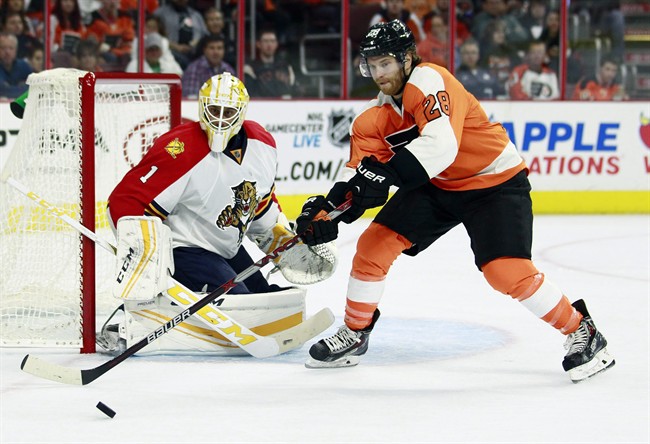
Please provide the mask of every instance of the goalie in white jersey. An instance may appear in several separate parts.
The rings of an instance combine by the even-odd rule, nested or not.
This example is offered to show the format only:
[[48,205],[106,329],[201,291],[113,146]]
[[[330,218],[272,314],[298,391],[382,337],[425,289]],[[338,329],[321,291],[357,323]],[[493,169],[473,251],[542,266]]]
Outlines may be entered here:
[[[98,341],[105,349],[116,349],[120,338],[135,342],[182,310],[155,296],[163,290],[167,273],[195,292],[212,292],[254,263],[242,244],[245,235],[268,253],[295,235],[274,196],[277,166],[277,153],[274,138],[258,123],[245,119],[249,96],[243,82],[226,72],[210,78],[199,91],[199,121],[183,124],[160,136],[138,165],[128,172],[109,197],[108,214],[116,232],[118,245],[114,295],[124,300],[126,320],[120,324],[104,325]],[[304,316],[304,289],[284,288],[269,284],[259,271],[228,291],[232,296],[222,297],[216,302],[221,309],[236,312],[236,318],[250,328],[268,334],[283,330],[301,322]],[[276,263],[287,280],[298,285],[312,283],[330,277],[337,263],[333,243],[317,250],[301,243],[283,253]],[[147,347],[157,346],[159,351],[181,350],[210,351],[227,354],[239,350],[222,337],[189,319],[164,338]]]

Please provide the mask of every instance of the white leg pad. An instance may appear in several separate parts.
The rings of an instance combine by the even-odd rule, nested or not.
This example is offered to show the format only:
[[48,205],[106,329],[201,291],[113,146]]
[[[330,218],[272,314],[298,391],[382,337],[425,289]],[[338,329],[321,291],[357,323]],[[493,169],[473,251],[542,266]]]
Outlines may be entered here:
[[[217,299],[218,308],[259,335],[269,335],[283,331],[300,323],[305,319],[305,302],[306,290],[301,288],[293,288],[273,293],[224,295]],[[196,315],[191,317],[143,349],[139,354],[185,354],[247,355],[243,350],[195,318]],[[154,303],[149,304],[135,301],[125,301],[126,321],[119,328],[127,341],[127,347],[132,345],[172,318],[184,309],[174,306],[165,298],[157,297]]]

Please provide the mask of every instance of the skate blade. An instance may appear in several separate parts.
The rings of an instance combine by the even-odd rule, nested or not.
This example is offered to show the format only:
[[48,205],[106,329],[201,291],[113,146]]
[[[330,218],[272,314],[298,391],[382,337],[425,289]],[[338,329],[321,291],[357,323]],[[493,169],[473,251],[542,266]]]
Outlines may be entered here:
[[573,383],[577,384],[593,377],[598,374],[603,372],[615,365],[615,359],[610,356],[606,348],[604,348],[598,352],[592,360],[582,365],[568,371],[569,376]]
[[337,360],[328,362],[316,360],[310,357],[305,363],[305,367],[310,369],[331,368],[339,368],[350,367],[358,365],[360,361],[360,356],[348,356]]

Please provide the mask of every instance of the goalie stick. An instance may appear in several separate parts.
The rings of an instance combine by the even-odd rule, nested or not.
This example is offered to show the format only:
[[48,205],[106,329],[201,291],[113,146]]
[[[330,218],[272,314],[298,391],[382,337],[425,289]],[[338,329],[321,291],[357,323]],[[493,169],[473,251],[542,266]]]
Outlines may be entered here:
[[[51,363],[31,355],[26,355],[21,364],[22,370],[36,376],[62,383],[77,385],[86,385],[93,381],[184,321],[195,313],[204,314],[199,318],[209,323],[227,338],[255,357],[270,357],[297,348],[321,332],[332,324],[334,317],[330,310],[326,308],[300,324],[278,333],[267,336],[257,335],[214,306],[206,307],[211,302],[231,289],[238,283],[246,279],[300,241],[300,232],[212,292],[200,298],[169,276],[169,288],[163,294],[189,307],[117,356],[95,368],[82,370],[66,367]],[[6,182],[23,194],[104,248],[115,253],[114,246],[40,197],[13,178],[7,178]],[[349,199],[327,215],[332,219],[336,218],[352,205]]]

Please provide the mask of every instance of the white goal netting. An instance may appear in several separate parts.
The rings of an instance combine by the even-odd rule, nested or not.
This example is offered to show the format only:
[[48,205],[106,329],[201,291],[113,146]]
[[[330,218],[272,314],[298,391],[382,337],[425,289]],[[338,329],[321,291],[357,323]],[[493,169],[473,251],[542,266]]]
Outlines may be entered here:
[[[78,232],[4,182],[8,176],[15,179],[52,206],[64,211],[67,215],[80,222],[83,209],[88,205],[95,207],[95,232],[114,243],[105,210],[107,199],[114,186],[152,144],[157,136],[169,130],[171,124],[170,83],[147,79],[119,78],[115,76],[106,79],[81,71],[69,69],[55,69],[28,77],[29,95],[20,132],[2,172],[0,184],[0,337],[2,346],[57,346],[80,347],[84,336],[95,335],[84,325],[82,314],[89,309],[82,298],[82,287],[90,285],[82,279],[82,269],[91,266]],[[107,315],[119,303],[110,296],[108,280],[114,271],[114,256],[97,245],[95,255],[96,281],[94,290],[98,319]],[[90,192],[82,186],[82,178],[94,182],[95,200],[89,201]],[[83,144],[94,149],[94,170],[88,162],[90,152],[82,149]],[[94,84],[94,88],[83,87],[84,82]]]

